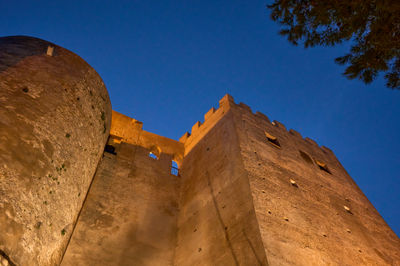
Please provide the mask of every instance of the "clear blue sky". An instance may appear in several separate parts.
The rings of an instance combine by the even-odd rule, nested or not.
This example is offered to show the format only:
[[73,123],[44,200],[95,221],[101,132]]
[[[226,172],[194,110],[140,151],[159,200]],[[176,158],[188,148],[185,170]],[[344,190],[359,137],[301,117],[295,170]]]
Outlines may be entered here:
[[395,232],[400,236],[400,91],[393,91],[385,88],[383,78],[368,87],[358,81],[349,81],[341,75],[343,68],[334,64],[333,59],[346,51],[346,47],[305,49],[293,46],[277,34],[278,26],[270,20],[265,6],[269,1],[205,1],[44,1],[14,1],[0,0],[0,35],[28,35],[42,38],[56,43],[77,53],[96,69],[103,79],[108,89],[114,109],[144,122],[144,129],[176,140],[208,111],[213,106],[217,107],[219,99],[226,93],[232,94],[237,102],[243,102],[267,115],[272,120],[277,120],[333,150],[346,169]]

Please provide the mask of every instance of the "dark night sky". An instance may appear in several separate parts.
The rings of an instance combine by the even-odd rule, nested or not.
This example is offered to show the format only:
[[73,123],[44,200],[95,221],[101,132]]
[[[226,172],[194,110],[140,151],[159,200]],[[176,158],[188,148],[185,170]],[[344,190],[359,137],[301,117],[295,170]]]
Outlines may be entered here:
[[306,49],[293,46],[277,34],[278,26],[269,19],[265,1],[63,1],[12,1],[0,0],[0,35],[30,35],[51,41],[77,53],[96,69],[102,77],[108,89],[114,109],[143,122],[145,130],[176,139],[188,131],[197,120],[203,120],[203,115],[213,106],[218,107],[218,100],[228,92],[239,102],[245,102],[255,111],[259,111],[310,138],[332,149],[343,165],[390,226],[400,236],[400,133],[400,91],[393,91],[385,88],[383,78],[368,86],[358,81],[349,81],[341,75],[344,69],[333,62],[334,58],[344,54],[348,46]]

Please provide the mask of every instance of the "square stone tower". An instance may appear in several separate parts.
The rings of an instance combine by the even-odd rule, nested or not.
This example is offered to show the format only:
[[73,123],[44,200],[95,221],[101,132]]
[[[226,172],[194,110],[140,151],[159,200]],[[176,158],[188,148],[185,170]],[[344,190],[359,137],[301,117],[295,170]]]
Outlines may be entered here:
[[[198,122],[192,127],[191,134],[185,133],[179,142],[144,131],[140,122],[113,111],[110,137],[103,158],[99,165],[61,265],[271,265],[400,265],[400,241],[348,174],[330,149],[318,146],[316,142],[292,130],[287,131],[284,125],[276,121],[272,122],[264,115],[258,112],[254,114],[244,103],[236,104],[231,96],[227,95],[222,98],[218,109],[211,108],[205,115],[203,123]],[[179,174],[173,166],[173,160],[179,165]]]

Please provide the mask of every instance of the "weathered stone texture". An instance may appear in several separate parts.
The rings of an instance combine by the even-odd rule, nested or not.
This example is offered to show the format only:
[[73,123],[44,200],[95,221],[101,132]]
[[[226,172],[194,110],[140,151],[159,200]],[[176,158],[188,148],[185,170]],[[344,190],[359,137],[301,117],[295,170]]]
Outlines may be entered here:
[[[207,112],[203,123],[195,122],[191,134],[185,132],[179,143],[142,130],[142,123],[114,111],[109,144],[114,145],[116,154],[105,153],[89,193],[66,254],[63,261],[63,265],[191,265],[398,265],[399,259],[400,240],[387,225],[328,148],[319,147],[317,143],[293,130],[287,131],[285,126],[277,121],[272,122],[262,113],[253,114],[247,105],[234,103],[233,98],[227,95],[220,102],[220,107]],[[177,160],[180,165],[180,177],[173,176],[169,173],[172,159]],[[159,161],[148,157],[150,151],[160,157]]]
[[[52,43],[30,37],[17,36],[0,38],[0,251],[7,255],[9,261],[21,265],[57,265],[60,261],[87,191],[102,153],[109,132],[111,119],[111,107],[107,91],[99,75],[80,57],[65,49]],[[48,55],[48,47],[53,47],[53,52]]]
[[[400,265],[400,240],[385,222],[338,161],[335,156],[329,149],[320,147],[311,139],[304,139],[295,131],[288,132],[284,126],[277,121],[273,124],[263,117],[252,114],[251,110],[234,104],[233,111],[244,165],[249,178],[254,204],[267,258],[270,265]],[[265,132],[276,137],[280,144],[280,148],[267,140]],[[330,173],[319,168],[317,161],[325,163]]]
[[[143,130],[141,122],[116,112],[112,112],[107,92],[102,81],[95,71],[78,56],[54,44],[30,37],[0,37],[0,265],[62,265],[172,265],[176,266],[207,265],[400,265],[400,241],[340,164],[332,151],[292,130],[260,113],[253,114],[249,106],[242,103],[236,104],[230,95],[223,96],[218,109],[212,108],[205,114],[203,123],[195,122],[190,133],[185,133],[178,142]],[[179,176],[171,174],[172,159],[180,165]],[[149,157],[150,151],[157,159]],[[102,153],[108,137],[108,145]]]
[[[175,257],[175,265],[268,265],[259,231],[248,180],[241,157],[237,135],[234,126],[232,113],[227,113],[221,120],[216,119],[217,124],[204,134],[198,132],[196,137],[202,138],[186,154],[183,161],[181,174],[182,176],[179,219],[178,224],[178,239]],[[212,123],[212,120],[205,123]]]
[[[178,205],[180,177],[171,174],[171,163],[173,159],[183,157],[183,144],[142,130],[141,123],[113,111],[113,120],[109,144],[115,148],[114,154],[106,152],[100,164],[89,192],[70,243],[61,265],[172,265],[176,240]],[[151,151],[160,158],[154,159],[148,156]]]

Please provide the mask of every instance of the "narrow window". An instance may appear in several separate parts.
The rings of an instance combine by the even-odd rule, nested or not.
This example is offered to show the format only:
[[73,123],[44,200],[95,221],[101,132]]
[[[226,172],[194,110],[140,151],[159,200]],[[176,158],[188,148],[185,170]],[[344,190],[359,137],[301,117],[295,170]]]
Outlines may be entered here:
[[105,150],[104,151],[111,154],[116,155],[117,153],[115,151],[115,147],[111,145],[106,144],[108,145],[105,146]]
[[265,132],[265,134],[269,143],[273,144],[275,146],[280,148],[281,146],[279,142],[276,137],[269,134],[270,133]]
[[310,156],[306,153],[300,150],[299,151],[299,152],[302,158],[308,163],[312,164],[312,160]]
[[176,161],[172,160],[171,170],[171,174],[177,176],[179,176],[179,170],[178,165]]
[[316,162],[319,168],[324,171],[330,174],[331,174],[331,173],[326,164],[320,161],[316,160]]
[[158,157],[152,152],[150,152],[149,154],[149,158],[150,157],[153,159],[158,160]]

